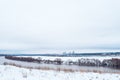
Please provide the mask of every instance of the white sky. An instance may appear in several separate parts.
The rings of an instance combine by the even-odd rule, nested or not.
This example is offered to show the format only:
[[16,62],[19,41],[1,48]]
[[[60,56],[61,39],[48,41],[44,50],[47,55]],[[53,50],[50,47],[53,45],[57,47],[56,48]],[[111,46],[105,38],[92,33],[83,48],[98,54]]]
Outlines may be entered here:
[[95,49],[119,49],[120,47],[120,0],[0,0],[0,49],[39,49],[43,48],[48,49],[56,49],[64,48],[77,49],[81,48],[88,49],[90,48]]

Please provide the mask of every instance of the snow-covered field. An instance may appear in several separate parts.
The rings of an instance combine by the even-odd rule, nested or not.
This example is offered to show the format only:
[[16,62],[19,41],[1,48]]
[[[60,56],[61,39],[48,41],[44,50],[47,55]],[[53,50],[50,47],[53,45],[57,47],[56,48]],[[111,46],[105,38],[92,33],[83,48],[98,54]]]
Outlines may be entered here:
[[30,69],[19,68],[17,67],[11,66],[5,65],[7,66],[3,65],[0,65],[0,80],[120,80],[120,74],[116,74],[104,73],[98,73],[88,72],[90,73],[86,72],[64,72],[62,71],[58,72],[60,71],[55,71],[49,70],[49,71]]
[[[3,58],[5,57],[0,57],[0,80],[120,80],[120,70],[107,68],[90,67],[78,66],[70,65],[72,66],[64,65],[56,65],[48,64],[50,65],[44,64],[30,63],[26,62],[10,60]],[[102,61],[105,59],[118,58],[120,59],[120,57],[119,56],[113,57],[114,56],[110,57],[111,56],[107,57],[55,57],[39,56],[32,56],[30,57],[36,58],[41,57],[42,59],[49,60],[47,59],[51,60],[55,60],[56,58],[60,58],[64,61],[71,60],[75,61],[82,58],[87,59],[98,59]],[[67,68],[68,70],[68,68],[76,70],[80,70],[78,71],[73,71],[75,72],[67,71],[52,70],[52,68]],[[3,65],[4,62],[13,63],[18,64],[16,65],[21,65],[21,67],[19,67],[8,65]],[[41,69],[24,68],[22,68],[26,66],[33,67],[41,67]],[[50,69],[51,67],[51,69],[48,70],[44,70],[43,67],[48,67],[48,65]],[[99,72],[94,72],[94,71],[98,71]],[[25,56],[23,57],[27,57],[29,56]]]

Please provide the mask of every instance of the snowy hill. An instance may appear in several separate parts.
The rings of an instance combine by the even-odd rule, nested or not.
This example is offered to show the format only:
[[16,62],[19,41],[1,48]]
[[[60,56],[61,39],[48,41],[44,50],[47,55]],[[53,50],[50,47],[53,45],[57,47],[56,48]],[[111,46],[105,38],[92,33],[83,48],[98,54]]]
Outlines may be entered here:
[[97,73],[89,72],[91,73],[86,72],[88,73],[84,72],[72,72],[74,73],[70,72],[65,72],[59,71],[61,72],[55,71],[50,71],[52,70],[47,71],[41,70],[27,69],[14,67],[12,66],[8,66],[0,65],[0,80],[120,80],[120,74],[116,74],[102,73]]

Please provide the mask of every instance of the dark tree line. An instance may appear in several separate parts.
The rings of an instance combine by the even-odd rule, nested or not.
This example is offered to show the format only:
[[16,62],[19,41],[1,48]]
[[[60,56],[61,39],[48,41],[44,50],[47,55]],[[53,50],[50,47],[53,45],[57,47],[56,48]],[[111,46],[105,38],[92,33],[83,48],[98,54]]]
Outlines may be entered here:
[[9,56],[5,56],[6,59],[14,60],[19,61],[32,62],[40,63],[53,64],[61,65],[63,62],[61,59],[57,58],[54,60],[42,60],[41,58],[35,59],[31,57],[23,57]]
[[60,59],[61,58],[57,58],[54,60],[44,60],[43,58],[43,60],[40,58],[34,59],[36,58],[28,57],[23,57],[9,56],[5,56],[6,59],[14,60],[18,61],[33,62],[39,63],[43,64],[41,63],[50,64],[63,65],[61,64],[71,65],[86,66],[96,66],[100,67],[100,66],[104,67],[119,68],[120,68],[120,59],[114,58],[110,59],[106,59],[102,61],[101,61],[97,59],[83,59],[85,58],[79,59],[76,61],[69,60],[65,62]]
[[114,58],[110,59],[106,59],[104,61],[103,59],[102,66],[115,68],[119,68],[120,70],[120,59]]

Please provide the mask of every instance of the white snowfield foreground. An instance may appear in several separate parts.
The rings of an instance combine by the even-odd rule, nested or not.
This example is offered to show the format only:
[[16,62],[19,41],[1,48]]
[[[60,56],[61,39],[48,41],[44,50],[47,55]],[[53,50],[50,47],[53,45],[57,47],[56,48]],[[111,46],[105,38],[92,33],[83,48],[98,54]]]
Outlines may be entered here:
[[61,72],[57,71],[47,70],[49,71],[45,70],[40,70],[30,69],[20,68],[12,66],[6,65],[7,66],[3,65],[0,65],[0,80],[120,80],[120,74],[116,74],[104,73],[98,73],[88,72],[90,73],[86,72],[66,72],[60,71]]

